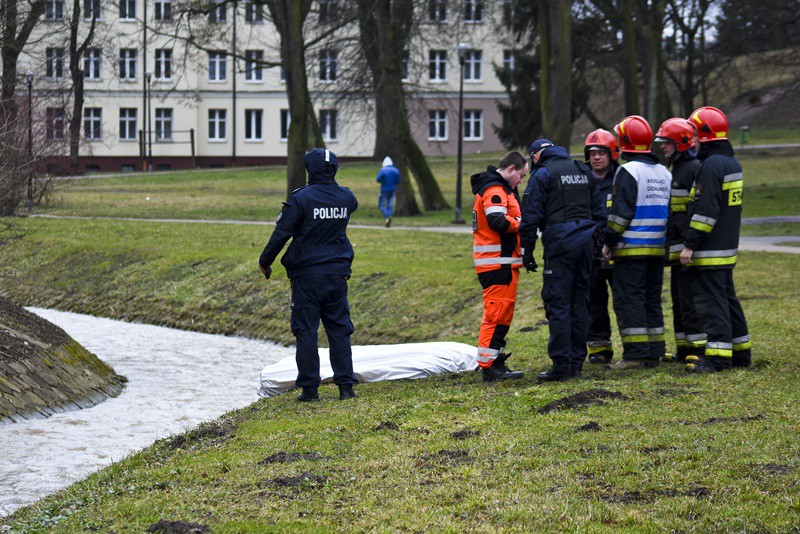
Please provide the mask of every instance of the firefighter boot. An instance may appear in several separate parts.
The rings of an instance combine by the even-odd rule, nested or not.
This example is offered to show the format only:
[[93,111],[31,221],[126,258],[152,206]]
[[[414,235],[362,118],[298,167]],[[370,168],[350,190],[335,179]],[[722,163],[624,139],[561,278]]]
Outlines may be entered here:
[[731,368],[731,358],[723,358],[716,356],[692,356],[687,356],[685,370],[691,373],[712,373],[726,370]]
[[299,402],[310,402],[319,401],[318,388],[316,387],[302,387],[303,391],[295,398]]
[[640,369],[657,367],[660,363],[658,359],[622,359],[613,364],[606,365],[606,369],[611,370],[617,370]]
[[541,384],[545,382],[557,382],[564,381],[579,377],[579,375],[571,374],[558,373],[553,369],[544,372],[538,373],[537,378],[537,383]]
[[349,385],[340,385],[339,388],[340,395],[339,396],[339,400],[344,400],[357,398],[358,394],[354,390],[352,385],[348,384]]
[[588,341],[587,346],[589,357],[589,362],[592,364],[606,364],[611,362],[613,358],[613,348],[610,341],[602,340],[604,341]]
[[504,359],[501,360],[500,356],[494,360],[490,367],[482,367],[483,381],[488,382],[499,380],[517,379],[522,378],[523,374],[522,372],[518,372],[512,371],[505,366],[505,360],[508,356],[506,355]]

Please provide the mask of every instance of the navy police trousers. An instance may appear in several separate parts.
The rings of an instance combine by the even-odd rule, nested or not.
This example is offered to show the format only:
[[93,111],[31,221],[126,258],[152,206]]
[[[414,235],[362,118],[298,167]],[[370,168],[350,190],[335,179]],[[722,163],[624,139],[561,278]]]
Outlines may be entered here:
[[318,350],[318,329],[321,318],[329,342],[330,350],[330,360],[333,372],[333,380],[338,385],[352,385],[358,382],[353,371],[350,337],[354,330],[350,317],[350,311],[347,295],[348,288],[346,278],[340,275],[321,275],[306,275],[292,279],[291,328],[296,340],[296,359],[298,370],[296,385],[300,387],[317,387],[320,383],[320,362]]

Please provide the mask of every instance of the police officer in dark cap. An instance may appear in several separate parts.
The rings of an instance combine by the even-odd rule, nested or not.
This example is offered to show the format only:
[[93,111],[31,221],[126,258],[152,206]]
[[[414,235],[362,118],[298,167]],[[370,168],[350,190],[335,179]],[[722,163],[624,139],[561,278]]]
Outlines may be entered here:
[[259,258],[260,269],[268,280],[272,274],[271,265],[288,240],[293,239],[281,261],[291,282],[292,295],[291,310],[291,329],[296,338],[296,358],[298,369],[296,385],[303,389],[297,400],[302,402],[319,401],[318,389],[320,379],[317,330],[321,319],[330,344],[330,357],[334,381],[339,387],[339,400],[358,397],[352,386],[357,383],[353,370],[350,336],[354,332],[347,295],[354,251],[346,235],[346,230],[351,214],[356,211],[358,203],[350,189],[338,185],[334,178],[338,168],[335,154],[327,149],[315,148],[308,152],[303,159],[308,175],[308,184],[292,192],[278,217],[275,230]]

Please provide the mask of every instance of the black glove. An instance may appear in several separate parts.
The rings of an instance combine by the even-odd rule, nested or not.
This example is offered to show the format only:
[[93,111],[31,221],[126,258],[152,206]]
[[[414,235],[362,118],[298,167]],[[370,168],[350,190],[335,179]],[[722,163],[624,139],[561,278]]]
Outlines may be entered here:
[[523,256],[522,260],[524,266],[528,272],[536,272],[538,268],[538,265],[533,257],[533,251],[529,252],[525,251],[527,252]]
[[267,280],[269,280],[271,276],[272,272],[272,270],[271,266],[269,266],[265,267],[260,265],[261,270]]

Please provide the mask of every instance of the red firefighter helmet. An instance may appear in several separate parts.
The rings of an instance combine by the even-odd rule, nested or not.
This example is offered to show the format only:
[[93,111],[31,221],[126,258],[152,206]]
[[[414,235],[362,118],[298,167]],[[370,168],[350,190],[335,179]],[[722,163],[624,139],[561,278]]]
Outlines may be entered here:
[[617,124],[614,129],[619,139],[620,148],[622,152],[643,153],[650,153],[653,137],[652,130],[649,124],[643,117],[637,115],[633,115],[627,117]]
[[656,134],[656,140],[671,140],[675,145],[677,152],[683,152],[690,149],[694,146],[694,138],[696,131],[694,127],[688,120],[681,118],[671,118],[663,122]]
[[727,140],[729,123],[724,113],[715,107],[705,106],[694,111],[690,116],[689,121],[696,127],[700,143],[719,140]]
[[617,160],[620,154],[619,144],[615,136],[609,131],[602,129],[598,129],[588,134],[585,140],[585,147],[584,151],[586,160],[588,161],[590,149],[595,147],[604,148],[608,150],[612,159]]

